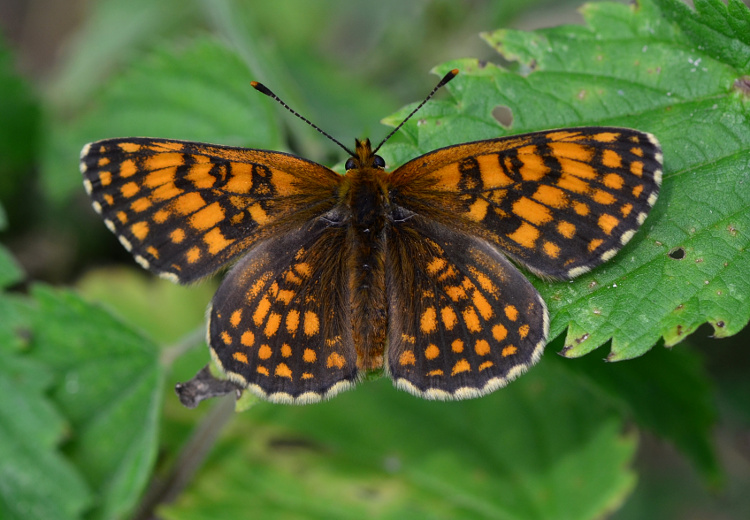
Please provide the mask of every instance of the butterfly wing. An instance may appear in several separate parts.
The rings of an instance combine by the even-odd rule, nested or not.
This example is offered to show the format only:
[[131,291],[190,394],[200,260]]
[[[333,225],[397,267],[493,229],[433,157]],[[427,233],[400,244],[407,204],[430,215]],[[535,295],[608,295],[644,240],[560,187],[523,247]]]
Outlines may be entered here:
[[394,188],[392,203],[480,236],[500,247],[505,253],[537,274],[564,279],[578,276],[612,257],[632,236],[645,219],[656,200],[661,180],[662,156],[658,143],[652,135],[630,129],[591,127],[547,131],[462,144],[437,150],[410,161],[392,173],[390,180]]
[[81,155],[81,171],[94,208],[104,219],[107,226],[144,267],[164,277],[181,282],[188,282],[210,275],[263,237],[309,220],[329,210],[336,202],[336,187],[342,180],[338,174],[320,165],[288,154],[172,140],[144,138],[105,139],[85,146]]
[[230,378],[263,398],[276,402],[295,403],[309,403],[331,396],[353,384],[357,377],[356,354],[352,338],[348,275],[346,264],[348,246],[345,227],[331,224],[330,219],[313,219],[297,230],[273,236],[258,243],[229,272],[213,299],[209,315],[209,336],[212,355]]
[[522,373],[539,359],[546,342],[549,322],[545,303],[532,285],[495,247],[484,240],[453,229],[419,215],[413,215],[389,228],[386,267],[386,283],[390,307],[388,348],[386,356],[387,370],[397,387],[429,399],[461,399],[480,396],[499,388]]

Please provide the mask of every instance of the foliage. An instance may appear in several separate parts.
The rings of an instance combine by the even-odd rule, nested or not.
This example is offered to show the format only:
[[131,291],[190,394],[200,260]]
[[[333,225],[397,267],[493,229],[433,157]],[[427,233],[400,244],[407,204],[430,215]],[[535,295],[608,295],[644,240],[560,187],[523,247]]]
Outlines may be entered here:
[[[737,335],[750,320],[750,196],[747,159],[750,149],[750,10],[739,1],[697,0],[693,10],[675,0],[641,0],[637,6],[595,2],[581,8],[585,23],[529,31],[502,29],[481,35],[495,55],[453,60],[436,67],[438,74],[457,66],[461,74],[383,147],[382,154],[392,166],[442,145],[563,126],[614,125],[648,130],[660,139],[666,157],[661,197],[641,230],[612,261],[568,284],[532,279],[550,307],[552,342],[539,365],[505,389],[479,400],[451,403],[425,402],[393,389],[387,381],[367,382],[332,401],[300,408],[257,403],[233,418],[185,490],[174,482],[190,476],[191,459],[206,450],[222,402],[189,411],[177,405],[171,386],[189,377],[209,359],[202,338],[202,311],[215,285],[179,289],[126,268],[93,270],[93,262],[112,261],[120,247],[88,210],[74,165],[82,143],[107,136],[146,135],[295,151],[328,164],[338,159],[327,143],[247,86],[251,79],[261,79],[323,128],[354,132],[397,104],[386,83],[358,81],[316,55],[334,55],[336,31],[320,31],[337,5],[325,1],[311,11],[299,0],[287,19],[273,9],[230,2],[142,2],[141,11],[123,0],[99,2],[76,35],[58,75],[39,96],[16,72],[7,46],[0,48],[0,106],[6,131],[1,132],[0,229],[11,248],[0,249],[0,518],[127,518],[156,511],[162,518],[599,518],[620,509],[637,488],[635,460],[640,438],[656,435],[677,447],[709,485],[721,485],[726,479],[712,440],[720,409],[746,428],[750,418],[750,391],[742,375],[712,378],[701,356],[683,345],[667,351],[708,322],[717,338]],[[359,45],[359,22],[395,46],[397,28],[412,16],[429,22],[407,41],[456,43],[458,37],[428,28],[471,17],[448,2],[435,1],[421,12],[396,1],[379,6],[390,18],[346,7],[331,23]],[[22,238],[41,226],[76,238],[76,269],[85,272],[72,289],[55,288],[24,271]],[[652,508],[677,517],[679,509],[662,496],[645,506],[639,489],[620,512],[621,519]],[[385,78],[379,62],[364,68],[360,52],[352,66],[362,77]],[[405,70],[426,58],[395,50],[389,56]],[[506,11],[484,6],[487,18],[521,11],[522,2]],[[267,27],[279,32],[277,48],[267,43]],[[36,188],[26,179],[34,166],[41,171]],[[413,104],[384,120],[396,125]],[[120,31],[109,31],[113,20],[130,20]],[[42,200],[38,211],[29,212],[26,199]]]

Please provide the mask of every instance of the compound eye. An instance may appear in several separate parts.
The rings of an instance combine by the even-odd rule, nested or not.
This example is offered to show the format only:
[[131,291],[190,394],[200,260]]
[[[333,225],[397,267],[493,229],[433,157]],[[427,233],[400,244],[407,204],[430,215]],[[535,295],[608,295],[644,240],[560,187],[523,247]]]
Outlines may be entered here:
[[356,167],[356,163],[354,159],[353,158],[349,158],[346,162],[345,164],[345,168],[347,171],[355,168]]
[[376,154],[373,158],[373,166],[377,168],[385,168],[386,164],[383,158]]

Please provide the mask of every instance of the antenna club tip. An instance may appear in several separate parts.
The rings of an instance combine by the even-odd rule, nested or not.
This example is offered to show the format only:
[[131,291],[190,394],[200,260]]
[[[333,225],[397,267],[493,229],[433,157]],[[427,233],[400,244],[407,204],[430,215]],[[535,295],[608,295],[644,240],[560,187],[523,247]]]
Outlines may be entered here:
[[439,83],[437,87],[438,88],[442,87],[443,86],[454,78],[459,73],[459,69],[453,69],[447,73]]
[[273,93],[266,87],[261,83],[256,81],[251,81],[250,84],[253,88],[266,95],[269,96],[273,97]]

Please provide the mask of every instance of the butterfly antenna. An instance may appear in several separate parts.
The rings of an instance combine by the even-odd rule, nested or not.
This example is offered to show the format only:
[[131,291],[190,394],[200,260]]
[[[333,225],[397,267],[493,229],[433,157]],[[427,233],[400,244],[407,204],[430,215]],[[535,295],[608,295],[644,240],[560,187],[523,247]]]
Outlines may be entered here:
[[251,81],[251,86],[260,92],[274,99],[290,112],[297,117],[305,122],[320,133],[342,148],[351,156],[355,156],[355,153],[353,152],[336,139],[323,130],[306,118],[294,110],[274,93],[264,85],[256,81]]
[[459,73],[459,69],[453,69],[447,73],[419,105],[396,127],[386,136],[374,150],[373,154],[377,152],[383,144],[399,130],[417,111],[421,109],[427,101],[431,99],[438,90],[454,78]]

